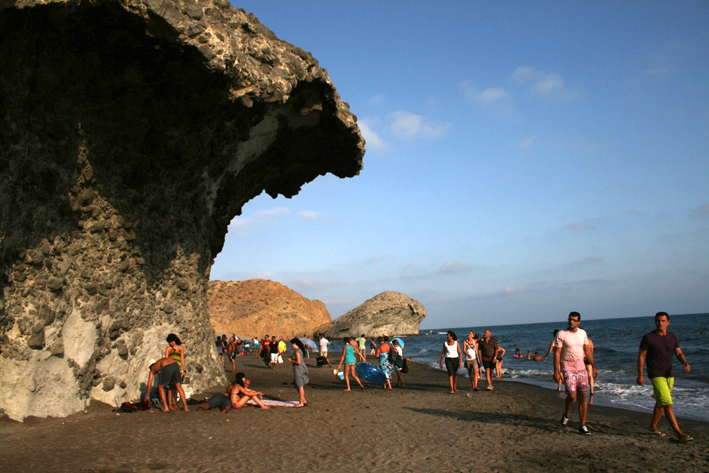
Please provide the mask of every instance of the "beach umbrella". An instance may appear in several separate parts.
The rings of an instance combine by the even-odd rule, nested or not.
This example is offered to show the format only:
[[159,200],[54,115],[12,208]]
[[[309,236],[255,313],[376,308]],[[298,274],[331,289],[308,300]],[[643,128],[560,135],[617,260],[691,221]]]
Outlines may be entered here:
[[314,351],[318,351],[318,345],[312,340],[308,338],[304,337],[299,337],[299,340],[305,345],[309,347]]
[[404,341],[400,338],[396,337],[398,338],[393,338],[392,341],[393,342],[394,340],[398,340],[399,344],[399,346],[403,349],[405,345]]

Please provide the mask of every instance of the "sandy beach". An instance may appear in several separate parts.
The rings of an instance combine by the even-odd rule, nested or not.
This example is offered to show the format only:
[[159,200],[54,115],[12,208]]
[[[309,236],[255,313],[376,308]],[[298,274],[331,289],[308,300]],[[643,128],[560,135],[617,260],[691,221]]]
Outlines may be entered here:
[[[555,471],[709,471],[709,423],[680,419],[680,427],[697,440],[691,444],[678,444],[664,419],[659,427],[668,434],[663,439],[647,433],[650,414],[590,405],[588,425],[594,435],[585,437],[578,433],[578,411],[574,411],[569,427],[564,430],[558,425],[564,404],[558,392],[510,381],[497,382],[495,391],[472,392],[467,378],[459,378],[459,393],[449,394],[447,373],[414,362],[405,378],[406,388],[387,391],[365,383],[365,391],[343,392],[344,382],[337,379],[329,368],[316,368],[313,357],[308,360],[311,382],[306,388],[307,407],[298,409],[282,407],[263,411],[253,406],[224,414],[216,410],[201,411],[161,413],[157,408],[149,412],[119,413],[109,406],[93,401],[88,411],[65,418],[27,419],[22,423],[0,418],[0,472],[42,471],[47,472],[145,472],[152,471],[223,472],[300,471],[317,472],[381,470],[400,472],[451,471],[524,472]],[[252,357],[237,357],[237,371],[244,371],[252,381],[252,388],[264,392],[269,399],[298,400],[290,366],[283,363],[274,372]],[[330,360],[336,367],[340,354]],[[201,400],[210,393],[193,396]]]

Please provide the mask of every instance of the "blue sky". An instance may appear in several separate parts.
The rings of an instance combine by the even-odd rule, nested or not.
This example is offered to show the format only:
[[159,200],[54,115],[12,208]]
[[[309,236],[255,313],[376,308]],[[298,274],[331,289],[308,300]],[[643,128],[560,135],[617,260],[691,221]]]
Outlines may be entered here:
[[348,102],[368,143],[361,175],[343,180],[327,175],[308,184],[292,200],[263,194],[245,205],[242,215],[232,221],[223,251],[216,258],[210,278],[220,280],[273,279],[312,299],[323,300],[334,319],[381,292],[393,289],[413,297],[428,309],[422,328],[494,325],[563,320],[572,309],[588,319],[652,315],[661,309],[675,314],[709,312],[709,2],[493,2],[257,1],[234,4],[255,15],[280,38],[310,51],[329,74],[344,101]]

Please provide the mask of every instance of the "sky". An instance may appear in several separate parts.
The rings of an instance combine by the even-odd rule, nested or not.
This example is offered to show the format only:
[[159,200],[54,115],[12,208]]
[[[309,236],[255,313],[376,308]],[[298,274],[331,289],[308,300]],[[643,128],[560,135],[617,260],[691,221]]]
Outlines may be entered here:
[[363,171],[354,178],[319,177],[290,199],[263,194],[247,203],[230,225],[224,247],[212,267],[211,280],[272,279],[307,297],[325,302],[333,320],[385,290],[399,291],[421,302],[428,310],[421,329],[563,321],[571,310],[579,311],[584,319],[648,316],[662,310],[672,314],[709,312],[709,2],[408,1],[253,1],[232,3],[253,14],[279,37],[314,54],[350,107],[367,142]]

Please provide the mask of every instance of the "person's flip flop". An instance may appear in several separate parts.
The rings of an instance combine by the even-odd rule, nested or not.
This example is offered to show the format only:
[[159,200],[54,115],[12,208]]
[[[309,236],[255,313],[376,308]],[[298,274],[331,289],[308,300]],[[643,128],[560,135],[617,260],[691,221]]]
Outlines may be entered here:
[[650,434],[654,435],[658,437],[665,437],[666,435],[666,434],[658,430],[654,430],[656,431],[650,431]]
[[694,441],[694,440],[695,439],[688,435],[684,435],[679,439],[679,443],[688,443]]

